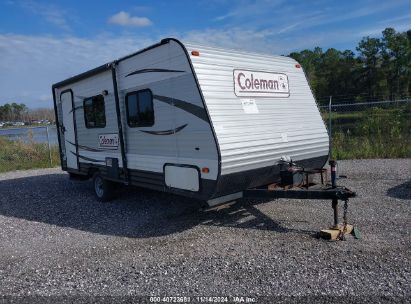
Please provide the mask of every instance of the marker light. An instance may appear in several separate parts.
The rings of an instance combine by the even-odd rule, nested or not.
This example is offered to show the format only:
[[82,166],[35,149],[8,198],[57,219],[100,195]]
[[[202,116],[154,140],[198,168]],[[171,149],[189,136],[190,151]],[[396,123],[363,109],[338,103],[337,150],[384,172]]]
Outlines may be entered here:
[[301,65],[299,64],[295,64],[296,69],[297,68],[301,68]]
[[192,56],[199,56],[200,55],[199,51],[195,50],[194,49],[191,53]]
[[202,168],[202,173],[209,173],[209,168],[205,167]]

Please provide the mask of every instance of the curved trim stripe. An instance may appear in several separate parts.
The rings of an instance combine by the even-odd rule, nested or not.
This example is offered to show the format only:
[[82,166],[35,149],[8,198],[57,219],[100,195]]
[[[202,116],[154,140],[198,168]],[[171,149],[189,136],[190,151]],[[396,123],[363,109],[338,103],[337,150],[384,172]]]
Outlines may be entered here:
[[196,116],[206,122],[209,123],[208,117],[206,112],[204,108],[185,101],[165,96],[155,95],[153,95],[153,99],[172,105],[189,113],[195,116]]
[[138,74],[154,72],[181,72],[179,73],[184,72],[186,71],[178,70],[161,69],[159,68],[153,68],[149,69],[145,69],[137,70],[126,75],[125,77],[126,77]]
[[79,158],[89,161],[96,162],[100,162],[105,163],[105,161],[103,160],[99,160],[83,156],[79,154],[75,153],[71,151],[70,151],[71,153]]
[[146,133],[154,135],[171,135],[177,133],[186,127],[189,124],[185,124],[181,126],[174,129],[167,130],[161,131],[157,131],[141,130],[139,131]]
[[67,140],[65,141],[71,144],[71,145],[76,146],[79,148],[87,151],[96,152],[113,151],[112,149],[98,149],[86,146],[81,145],[77,145]]

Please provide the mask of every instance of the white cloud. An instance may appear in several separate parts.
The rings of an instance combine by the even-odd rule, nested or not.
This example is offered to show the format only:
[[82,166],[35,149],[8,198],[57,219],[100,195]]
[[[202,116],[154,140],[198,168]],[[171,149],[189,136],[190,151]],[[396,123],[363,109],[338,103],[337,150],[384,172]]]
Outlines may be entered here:
[[311,22],[303,23],[301,28],[308,28],[316,26],[322,26],[339,22],[347,21],[366,17],[374,15],[391,9],[397,7],[406,2],[402,1],[391,1],[378,4],[380,5],[371,6],[367,3],[362,3],[359,0],[357,7],[352,8],[350,11],[344,11],[338,12],[334,16],[336,9],[331,7],[328,11],[317,18],[313,18]]
[[272,13],[274,9],[280,7],[284,0],[268,0],[256,1],[242,0],[240,1],[236,1],[236,5],[225,14],[216,17],[213,21],[223,21],[227,19],[236,19],[247,18],[251,16],[264,15],[268,13]]
[[305,35],[304,39],[297,37],[293,39],[277,39],[272,35],[271,31],[261,31],[250,29],[246,29],[238,27],[224,30],[216,29],[208,29],[200,31],[191,31],[182,35],[182,40],[204,45],[208,45],[230,49],[241,50],[260,53],[281,55],[282,54],[287,54],[294,50],[306,48],[312,48],[322,43],[327,37],[316,35]]
[[218,16],[214,18],[214,21],[222,21],[234,16],[238,15],[238,11],[232,11],[228,13],[227,14]]
[[388,27],[392,27],[393,28],[398,32],[406,31],[411,29],[411,24],[408,22],[391,22],[391,23],[368,28],[362,30],[358,33],[358,37],[373,36],[381,36],[384,29]]
[[22,8],[31,13],[42,17],[48,22],[64,30],[69,31],[70,27],[67,19],[67,15],[65,11],[51,4],[44,4],[29,0],[26,1],[18,2],[18,5]]
[[146,17],[142,17],[132,16],[131,17],[129,13],[122,11],[110,17],[108,20],[109,23],[124,26],[129,26],[142,27],[149,26],[152,24],[151,20]]
[[52,101],[51,88],[52,84],[88,70],[138,50],[154,43],[154,40],[143,38],[101,36],[90,39],[86,39],[74,37],[61,38],[45,36],[31,36],[10,34],[0,35],[0,90],[0,104],[13,101],[26,103],[30,108],[43,107],[52,107]]
[[404,15],[395,17],[393,18],[386,19],[379,22],[380,24],[389,25],[396,22],[400,21],[407,20],[410,28],[411,28],[411,13]]
[[[282,0],[263,0],[259,1],[245,0],[238,0],[233,7],[224,14],[216,17],[212,20],[217,22],[224,21],[231,27],[259,28],[264,27],[269,28],[273,35],[288,33],[294,33],[313,28],[324,31],[325,26],[346,23],[350,27],[349,21],[368,17],[371,18],[381,13],[395,9],[407,4],[407,0],[402,0],[382,2],[377,5],[370,5],[370,2],[366,0],[360,0],[349,6],[341,6],[338,2],[334,3],[327,1],[321,1],[299,2],[292,4],[286,3]],[[389,21],[398,21],[397,18]],[[400,18],[405,19],[410,15]]]

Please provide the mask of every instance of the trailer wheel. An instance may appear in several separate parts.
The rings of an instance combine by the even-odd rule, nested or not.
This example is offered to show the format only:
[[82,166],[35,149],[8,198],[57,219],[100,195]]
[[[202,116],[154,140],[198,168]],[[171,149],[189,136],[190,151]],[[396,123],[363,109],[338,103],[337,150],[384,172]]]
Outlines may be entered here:
[[96,172],[93,177],[93,183],[95,195],[98,201],[103,202],[107,202],[111,200],[113,198],[114,194],[114,190],[113,183],[103,178],[99,172]]

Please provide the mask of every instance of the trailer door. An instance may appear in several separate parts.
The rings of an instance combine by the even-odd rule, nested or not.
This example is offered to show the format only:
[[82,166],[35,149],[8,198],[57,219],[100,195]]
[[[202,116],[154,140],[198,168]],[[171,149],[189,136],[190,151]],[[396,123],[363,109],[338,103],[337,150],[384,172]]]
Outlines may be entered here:
[[60,131],[61,138],[64,143],[62,146],[64,157],[67,162],[67,169],[78,169],[78,155],[76,145],[75,118],[75,112],[73,108],[74,103],[73,100],[73,94],[71,90],[66,90],[61,93],[60,98],[60,102],[62,117],[62,125]]

